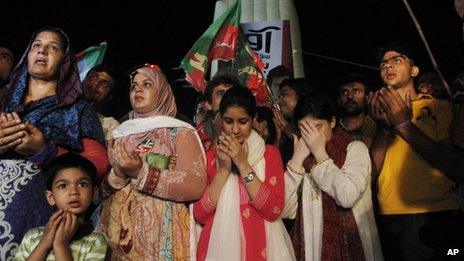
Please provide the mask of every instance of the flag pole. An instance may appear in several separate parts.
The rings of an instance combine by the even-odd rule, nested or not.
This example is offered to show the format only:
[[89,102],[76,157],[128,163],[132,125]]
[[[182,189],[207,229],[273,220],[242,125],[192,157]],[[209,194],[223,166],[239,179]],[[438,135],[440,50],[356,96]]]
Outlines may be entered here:
[[450,98],[452,98],[452,94],[449,86],[440,70],[432,52],[429,46],[421,27],[412,10],[407,0],[403,0],[404,5],[405,4],[406,8],[414,23],[422,41],[424,45],[431,60],[432,64],[440,78],[445,87]]
[[273,104],[276,102],[273,97],[272,92],[271,92],[269,87],[267,83],[267,80],[265,80],[265,83],[266,89],[268,93],[268,98],[270,103]]
[[377,67],[372,66],[354,62],[341,59],[327,56],[310,52],[303,51],[299,50],[295,50],[294,52],[300,52],[303,54],[313,56],[319,58],[325,59],[337,62],[344,63],[357,66],[374,70],[379,71],[379,68]]

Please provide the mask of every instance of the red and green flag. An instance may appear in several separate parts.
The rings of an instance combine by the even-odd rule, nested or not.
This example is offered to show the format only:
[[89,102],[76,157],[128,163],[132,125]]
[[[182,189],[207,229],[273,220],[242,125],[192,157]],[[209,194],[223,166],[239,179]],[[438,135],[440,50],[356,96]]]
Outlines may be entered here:
[[239,30],[238,47],[236,57],[226,66],[221,67],[218,69],[218,73],[224,73],[228,72],[237,76],[242,85],[243,85],[250,89],[259,104],[263,104],[270,100],[269,89],[267,85],[266,79],[263,73],[264,68],[264,64],[257,54],[257,53],[252,50],[242,30]]
[[240,1],[238,0],[223,13],[206,31],[196,42],[181,62],[181,66],[185,72],[185,78],[197,91],[204,92],[206,84],[205,76],[209,69],[213,60],[220,60],[228,62],[220,65],[217,74],[222,74],[226,73],[236,75],[244,86],[246,86],[253,92],[259,103],[265,102],[268,98],[268,94],[266,81],[262,72],[264,66],[262,62],[250,46],[239,26],[241,10],[240,7]]
[[90,69],[97,65],[102,63],[105,54],[107,49],[107,44],[106,42],[102,42],[99,46],[93,46],[89,47],[76,55],[77,63],[79,74],[81,81],[83,80]]
[[194,88],[201,92],[203,92],[205,88],[205,75],[210,67],[212,61],[217,59],[226,60],[234,59],[236,53],[240,12],[240,4],[238,0],[237,2],[226,10],[206,31],[196,42],[181,62],[181,66],[186,73],[185,78]]

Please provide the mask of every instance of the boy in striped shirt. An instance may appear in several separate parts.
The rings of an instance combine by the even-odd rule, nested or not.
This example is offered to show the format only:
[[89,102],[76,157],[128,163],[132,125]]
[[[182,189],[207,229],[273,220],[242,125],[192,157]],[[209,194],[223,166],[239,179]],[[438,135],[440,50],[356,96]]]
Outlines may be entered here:
[[92,163],[78,154],[66,153],[56,158],[45,171],[46,184],[47,188],[45,195],[49,204],[58,209],[50,218],[45,227],[39,227],[29,230],[24,237],[14,259],[16,260],[104,260],[107,246],[107,241],[105,235],[99,232],[94,231],[93,227],[87,217],[86,213],[96,194],[96,169]]

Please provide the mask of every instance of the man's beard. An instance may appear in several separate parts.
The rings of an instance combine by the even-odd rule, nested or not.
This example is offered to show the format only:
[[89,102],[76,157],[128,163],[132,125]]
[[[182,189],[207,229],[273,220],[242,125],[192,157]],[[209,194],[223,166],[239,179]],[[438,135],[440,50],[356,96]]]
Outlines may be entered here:
[[95,103],[96,101],[96,96],[97,92],[91,87],[85,87],[83,90],[83,95],[86,100],[91,103]]
[[[364,111],[364,107],[362,107],[358,106],[355,102],[349,101],[345,103],[344,103],[342,107],[342,112],[343,116],[350,117],[357,116],[363,113]],[[347,107],[346,104],[348,103],[355,104],[355,106],[353,106]]]

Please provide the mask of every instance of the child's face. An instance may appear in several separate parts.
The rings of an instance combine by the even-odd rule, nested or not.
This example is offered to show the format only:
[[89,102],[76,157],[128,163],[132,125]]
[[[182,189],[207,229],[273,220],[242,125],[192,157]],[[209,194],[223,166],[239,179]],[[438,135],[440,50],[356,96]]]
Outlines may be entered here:
[[46,190],[46,197],[49,204],[53,206],[56,205],[58,209],[62,210],[66,209],[76,215],[84,214],[92,202],[94,194],[94,189],[91,178],[83,171],[78,168],[66,168],[58,172],[53,181],[51,190]]

